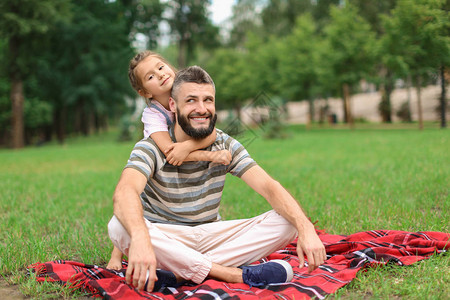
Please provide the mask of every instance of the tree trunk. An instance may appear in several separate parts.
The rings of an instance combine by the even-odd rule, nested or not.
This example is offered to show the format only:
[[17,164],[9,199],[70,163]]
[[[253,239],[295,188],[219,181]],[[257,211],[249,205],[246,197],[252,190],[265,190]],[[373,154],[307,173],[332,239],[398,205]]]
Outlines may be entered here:
[[412,81],[411,74],[408,74],[407,79],[407,106],[409,113],[409,118],[408,122],[412,122],[411,111],[411,101],[412,95],[411,97],[412,91],[411,93]]
[[393,81],[391,72],[387,69],[386,68],[382,74],[384,80],[380,88],[381,96],[381,101],[379,105],[379,111],[382,117],[382,121],[386,123],[392,123],[392,110],[391,95],[394,89],[394,83]]
[[419,130],[423,130],[423,115],[422,108],[421,89],[422,79],[420,75],[417,75],[416,80],[417,101],[418,109],[418,114]]
[[55,122],[56,126],[56,135],[59,143],[62,144],[64,143],[66,134],[66,119],[67,110],[65,106],[55,110],[54,117]]
[[82,129],[81,131],[83,121],[82,118],[82,108],[80,105],[76,105],[74,111],[74,124],[73,131],[76,135],[77,134],[81,133]]
[[446,111],[447,107],[446,94],[446,87],[445,72],[445,68],[443,64],[440,69],[441,74],[441,88],[440,107],[440,114],[441,128],[445,128],[447,127],[446,122]]
[[392,123],[392,109],[391,96],[394,89],[394,84],[390,78],[387,80],[389,80],[386,84],[385,92],[386,110],[387,108],[386,115],[386,122],[391,123]]
[[311,97],[310,96],[308,100],[309,104],[309,122],[312,123],[315,121],[315,112],[314,99]]
[[350,104],[351,106],[350,99],[350,88],[348,84],[346,83],[344,83],[342,88],[343,92],[344,113],[344,118],[345,122],[349,124],[352,129],[354,127],[352,114]]
[[187,62],[186,61],[187,52],[188,46],[188,41],[184,36],[180,38],[179,44],[178,63],[178,68],[180,68],[180,69],[185,67]]
[[306,129],[310,130],[312,123],[313,123],[315,118],[314,117],[314,99],[312,97],[308,97],[308,120],[306,125]]
[[87,136],[89,135],[91,123],[91,114],[87,111],[84,99],[81,99],[78,104],[80,110],[81,128],[80,126],[81,133],[82,135]]
[[101,127],[104,132],[107,132],[108,130],[108,117],[106,113],[101,115]]
[[11,91],[10,95],[12,106],[12,147],[15,149],[24,148],[24,119],[23,114],[24,100],[23,81],[19,78],[14,78],[13,76],[11,84]]

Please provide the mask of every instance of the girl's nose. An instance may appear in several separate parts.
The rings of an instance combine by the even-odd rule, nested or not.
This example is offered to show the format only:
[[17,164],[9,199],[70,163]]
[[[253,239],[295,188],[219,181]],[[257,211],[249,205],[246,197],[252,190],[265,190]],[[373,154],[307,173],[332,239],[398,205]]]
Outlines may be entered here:
[[160,78],[163,78],[165,74],[162,70],[158,70],[157,72],[157,76]]

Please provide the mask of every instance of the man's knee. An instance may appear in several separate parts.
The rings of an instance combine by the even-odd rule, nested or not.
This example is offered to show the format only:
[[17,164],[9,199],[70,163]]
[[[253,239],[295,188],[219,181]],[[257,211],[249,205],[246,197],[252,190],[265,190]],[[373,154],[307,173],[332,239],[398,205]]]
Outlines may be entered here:
[[123,252],[124,248],[128,248],[127,243],[129,243],[129,238],[130,240],[128,233],[124,227],[120,222],[114,215],[109,222],[108,225],[108,233],[110,238],[114,245],[118,248]]
[[287,242],[291,242],[296,237],[298,233],[296,228],[282,216],[273,210],[270,213],[269,217],[271,220],[269,221],[274,223],[272,224],[276,227],[279,234],[278,235],[281,239],[285,239]]
[[114,216],[113,216],[109,222],[108,225],[108,232],[110,236],[114,236],[124,231],[125,229],[118,219]]

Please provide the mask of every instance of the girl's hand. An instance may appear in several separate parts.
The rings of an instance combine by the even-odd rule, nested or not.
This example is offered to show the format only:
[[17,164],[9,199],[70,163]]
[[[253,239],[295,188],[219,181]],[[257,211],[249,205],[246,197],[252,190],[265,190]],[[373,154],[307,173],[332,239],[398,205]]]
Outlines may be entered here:
[[179,143],[173,143],[166,149],[165,153],[167,161],[171,164],[175,166],[180,166],[184,161],[189,154],[190,152],[185,146]]

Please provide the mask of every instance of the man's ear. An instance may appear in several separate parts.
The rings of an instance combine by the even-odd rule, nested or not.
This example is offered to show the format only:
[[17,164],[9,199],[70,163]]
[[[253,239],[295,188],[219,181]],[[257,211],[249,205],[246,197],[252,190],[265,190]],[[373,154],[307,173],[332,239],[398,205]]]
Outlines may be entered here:
[[174,113],[176,113],[176,102],[171,96],[169,99],[169,106],[170,110]]
[[152,98],[152,95],[149,93],[141,89],[138,90],[139,95],[143,97],[148,99]]

